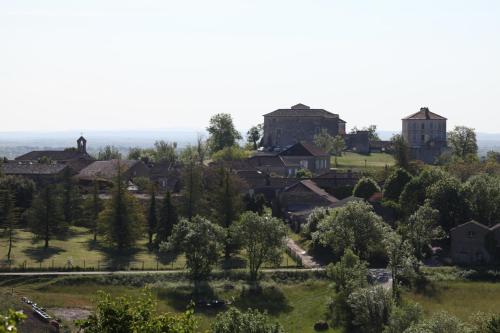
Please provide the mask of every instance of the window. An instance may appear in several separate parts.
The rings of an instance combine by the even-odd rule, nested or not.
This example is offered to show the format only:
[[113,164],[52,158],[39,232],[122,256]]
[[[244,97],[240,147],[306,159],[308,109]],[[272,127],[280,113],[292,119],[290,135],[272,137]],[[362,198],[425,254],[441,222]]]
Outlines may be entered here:
[[301,160],[300,163],[300,167],[306,169],[308,168],[308,161],[306,160]]
[[425,135],[422,134],[421,137],[421,141],[424,142],[425,140]]
[[424,130],[425,128],[425,123],[422,123],[421,125],[421,129]]
[[475,234],[475,232],[473,231],[468,231],[467,233],[467,237],[471,239],[474,238]]

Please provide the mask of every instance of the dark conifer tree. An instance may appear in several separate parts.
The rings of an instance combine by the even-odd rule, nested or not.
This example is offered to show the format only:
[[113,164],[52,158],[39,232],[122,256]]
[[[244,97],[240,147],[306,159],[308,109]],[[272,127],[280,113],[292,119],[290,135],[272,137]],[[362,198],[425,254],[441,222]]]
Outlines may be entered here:
[[165,195],[160,212],[160,219],[159,223],[157,227],[157,232],[156,243],[159,244],[168,240],[172,233],[173,228],[178,222],[178,215],[175,206],[173,205],[171,195],[169,191]]
[[147,221],[148,225],[148,243],[150,247],[152,246],[153,242],[153,236],[157,228],[157,216],[156,199],[156,195],[154,187],[152,184],[151,189],[151,195]]

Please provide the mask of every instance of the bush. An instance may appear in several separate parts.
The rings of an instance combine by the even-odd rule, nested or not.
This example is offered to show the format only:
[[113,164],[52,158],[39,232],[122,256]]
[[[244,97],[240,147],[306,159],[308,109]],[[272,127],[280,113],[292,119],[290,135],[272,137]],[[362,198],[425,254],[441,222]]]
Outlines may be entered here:
[[362,177],[358,182],[354,188],[353,193],[354,196],[368,200],[366,199],[368,199],[374,194],[381,191],[380,187],[377,184],[372,178],[366,177]]
[[325,321],[319,321],[314,324],[314,330],[317,331],[323,331],[328,330],[329,326],[327,322]]

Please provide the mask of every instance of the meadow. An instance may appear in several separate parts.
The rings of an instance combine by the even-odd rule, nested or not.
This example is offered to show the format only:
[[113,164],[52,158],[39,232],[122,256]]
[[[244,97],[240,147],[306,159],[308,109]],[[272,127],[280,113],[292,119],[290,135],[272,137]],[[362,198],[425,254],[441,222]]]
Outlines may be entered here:
[[[396,163],[392,155],[385,153],[372,153],[368,155],[359,154],[351,152],[344,152],[342,155],[337,157],[337,167],[343,169],[378,169],[392,166]],[[335,157],[331,157],[331,163],[332,167],[335,167]]]

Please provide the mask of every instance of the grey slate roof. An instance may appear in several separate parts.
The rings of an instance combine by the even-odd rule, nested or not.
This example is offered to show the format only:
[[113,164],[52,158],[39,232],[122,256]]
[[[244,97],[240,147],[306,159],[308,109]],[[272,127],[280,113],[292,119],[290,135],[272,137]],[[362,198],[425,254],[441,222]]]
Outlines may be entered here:
[[13,161],[9,162],[0,164],[1,169],[3,174],[8,175],[56,175],[63,171],[68,165],[52,163],[54,164],[43,164],[35,162],[21,162]]
[[136,160],[121,160],[113,159],[115,160],[100,161],[96,161],[92,163],[88,166],[80,171],[76,177],[84,180],[103,179],[110,180],[117,176],[118,164],[119,162],[122,168],[122,172],[125,172],[129,169],[137,164],[143,162]]
[[447,120],[446,118],[439,115],[430,111],[428,108],[424,107],[417,112],[407,117],[403,118],[403,120]]
[[[339,114],[335,114],[323,109],[312,109],[308,106],[299,103],[299,104],[293,106],[289,109],[278,109],[272,112],[265,114],[264,117],[271,116],[276,117],[283,117],[281,116],[288,117],[302,116],[306,117],[309,116],[331,118],[339,118]],[[339,119],[341,122],[346,122],[340,119]]]
[[34,161],[38,160],[43,157],[46,157],[54,161],[64,161],[76,159],[81,158],[90,158],[89,154],[79,152],[73,149],[65,150],[58,151],[54,150],[36,151],[32,151],[23,155],[19,156],[14,159],[17,161]]
[[331,195],[330,194],[319,187],[313,181],[309,180],[303,180],[301,181],[296,183],[284,189],[285,192],[297,186],[301,185],[305,187],[312,192],[333,204],[339,201],[338,199]]

